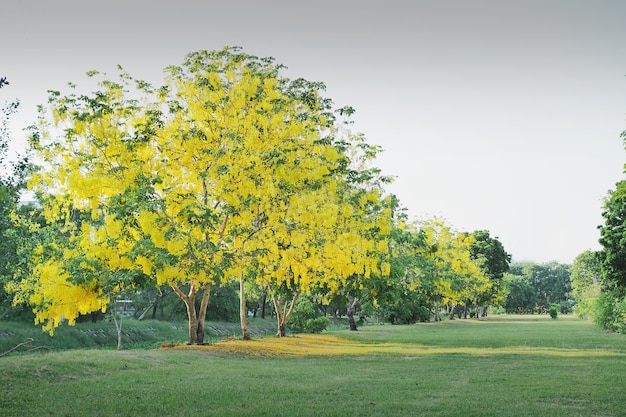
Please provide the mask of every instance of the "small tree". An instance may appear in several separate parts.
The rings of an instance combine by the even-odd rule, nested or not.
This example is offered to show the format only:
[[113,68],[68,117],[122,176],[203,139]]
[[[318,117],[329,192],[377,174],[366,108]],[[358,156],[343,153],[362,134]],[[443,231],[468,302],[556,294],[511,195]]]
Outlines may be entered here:
[[551,304],[548,311],[552,319],[556,319],[558,317],[558,313],[560,309],[560,305],[558,304]]

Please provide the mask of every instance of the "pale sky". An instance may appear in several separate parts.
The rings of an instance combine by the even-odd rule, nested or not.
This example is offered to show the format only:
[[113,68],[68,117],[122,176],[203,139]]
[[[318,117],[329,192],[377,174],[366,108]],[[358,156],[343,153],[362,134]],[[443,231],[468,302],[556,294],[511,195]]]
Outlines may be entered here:
[[134,76],[159,84],[164,66],[181,64],[187,52],[237,45],[256,56],[271,56],[288,67],[287,76],[325,82],[328,96],[339,106],[350,105],[356,109],[354,130],[364,133],[370,142],[386,149],[375,164],[397,180],[387,190],[397,195],[412,219],[440,216],[459,231],[489,230],[518,261],[571,263],[585,249],[597,250],[603,196],[622,178],[626,156],[620,136],[626,125],[626,0],[540,0],[286,1],[192,1],[112,0],[97,3],[79,0],[9,0],[0,5],[0,76],[6,76],[11,84],[0,91],[0,102],[18,98],[21,102],[20,114],[12,120],[16,150],[23,142],[21,128],[36,121],[35,105],[45,103],[48,90],[64,90],[67,82],[82,83],[86,71],[96,69],[112,74],[118,63]]

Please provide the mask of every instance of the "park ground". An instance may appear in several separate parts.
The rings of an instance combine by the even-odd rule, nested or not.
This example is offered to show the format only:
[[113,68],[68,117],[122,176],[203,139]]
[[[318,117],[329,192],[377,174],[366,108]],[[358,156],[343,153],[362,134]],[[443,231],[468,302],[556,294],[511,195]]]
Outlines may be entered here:
[[[0,373],[3,383],[0,399],[2,416],[36,415],[41,416],[295,416],[622,416],[626,414],[623,396],[626,379],[626,337],[620,334],[603,332],[587,321],[568,316],[530,316],[496,316],[483,320],[458,320],[402,326],[366,325],[357,332],[336,329],[317,335],[293,335],[280,339],[259,334],[250,342],[230,336],[216,338],[204,346],[190,346],[170,340],[137,343],[122,351],[99,347],[75,349],[43,348],[24,353],[11,352],[0,357]],[[150,332],[160,334],[160,324],[152,323]],[[82,331],[88,339],[98,337]]]

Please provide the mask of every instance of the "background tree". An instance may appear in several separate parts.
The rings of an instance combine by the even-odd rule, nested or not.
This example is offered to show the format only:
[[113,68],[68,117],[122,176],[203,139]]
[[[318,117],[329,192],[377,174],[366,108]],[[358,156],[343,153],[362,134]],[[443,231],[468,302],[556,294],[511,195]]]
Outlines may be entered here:
[[517,271],[510,273],[505,273],[503,280],[504,288],[506,296],[504,302],[505,312],[512,314],[529,314],[534,312],[537,304],[536,299],[536,292],[529,278],[523,274],[519,274]]
[[[4,317],[13,313],[18,314],[22,309],[12,309],[12,298],[5,290],[5,286],[12,278],[19,261],[18,248],[20,233],[14,230],[15,226],[12,217],[16,211],[20,210],[19,205],[21,193],[25,188],[26,180],[30,170],[28,155],[18,156],[17,160],[12,161],[8,159],[11,142],[11,135],[9,124],[11,116],[17,112],[19,107],[19,100],[15,100],[3,103],[0,113],[0,318]],[[3,76],[0,80],[0,88],[10,84]],[[21,210],[26,213],[27,208]]]
[[589,318],[595,316],[596,302],[601,293],[602,285],[602,261],[600,253],[587,250],[576,257],[571,268],[572,296],[576,303],[574,312],[578,317]]
[[[626,310],[626,244],[624,240],[626,233],[626,181],[621,181],[616,184],[616,188],[610,191],[604,202],[604,208],[602,215],[605,221],[600,228],[600,242],[603,247],[601,254],[603,278],[602,292],[597,301],[597,307],[595,321],[603,329],[620,330],[624,328],[624,314]],[[626,131],[622,133],[622,137],[626,139]]]
[[[570,312],[573,304],[570,274],[570,266],[553,262],[538,264],[530,262],[524,263],[515,263],[510,266],[510,273],[507,277],[507,299],[505,303],[505,309],[509,312],[517,311],[527,313],[539,312],[547,313],[550,304],[559,304],[562,313]],[[527,293],[531,288],[534,293],[532,297]],[[510,275],[516,276],[522,278],[515,278]]]
[[600,228],[601,237],[599,242],[603,245],[602,258],[602,265],[605,278],[618,287],[626,287],[626,244],[624,244],[624,235],[626,235],[626,181],[622,181],[616,184],[615,190],[610,191],[608,196],[605,200],[602,215],[606,221]]
[[424,276],[427,275],[429,258],[424,256],[426,249],[425,236],[416,223],[406,223],[402,220],[392,231],[390,241],[391,254],[390,259],[390,274],[387,279],[379,280],[369,287],[370,296],[367,300],[366,309],[369,314],[385,320],[395,324],[408,324],[420,321],[429,321],[434,307],[428,296],[433,288],[428,288],[428,281],[424,280]]
[[[475,241],[470,246],[470,252],[472,259],[478,261],[486,276],[490,281],[489,289],[479,298],[478,303],[484,307],[491,305],[497,305],[503,303],[504,299],[504,292],[502,279],[505,273],[509,271],[509,266],[511,259],[511,255],[506,252],[501,242],[496,238],[492,238],[487,230],[482,230],[471,233]],[[486,314],[488,308],[483,308],[483,314]]]
[[536,292],[536,297],[538,305],[548,309],[551,304],[559,304],[561,307],[561,312],[564,313],[571,311],[572,303],[571,290],[570,266],[553,262],[536,265],[533,271],[533,282]]
[[420,290],[426,295],[426,299],[434,306],[434,317],[436,321],[440,319],[439,314],[441,308],[445,308],[447,313],[452,317],[456,310],[457,306],[463,307],[462,311],[466,312],[470,305],[474,305],[489,287],[489,282],[477,260],[472,259],[470,248],[475,239],[471,235],[454,231],[440,219],[435,218],[418,223],[424,244],[422,251],[418,256],[422,258],[419,263]]

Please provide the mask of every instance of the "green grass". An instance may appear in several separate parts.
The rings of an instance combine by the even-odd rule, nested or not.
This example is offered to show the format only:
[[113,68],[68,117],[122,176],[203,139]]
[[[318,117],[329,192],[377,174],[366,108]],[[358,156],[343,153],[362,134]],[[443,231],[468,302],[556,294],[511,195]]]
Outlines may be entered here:
[[457,320],[444,321],[437,324],[428,323],[411,326],[381,326],[369,328],[367,332],[354,332],[347,334],[350,339],[366,342],[385,342],[421,344],[426,346],[484,348],[525,347],[596,350],[615,350],[626,353],[626,336],[619,334],[602,332],[588,321],[579,319],[573,316],[562,315],[555,320],[546,315],[504,315],[491,317],[487,320]]
[[[364,343],[398,346],[407,346],[407,350],[382,350],[378,353],[331,356],[294,356],[252,357],[222,353],[217,351],[136,349],[121,351],[88,349],[9,355],[0,358],[2,385],[0,392],[0,416],[393,416],[622,416],[626,414],[624,395],[626,383],[626,336],[601,332],[587,321],[567,317],[551,320],[547,316],[505,317],[484,321],[462,320],[407,326],[366,326],[358,332],[332,331],[333,335]],[[423,347],[431,348],[430,353],[418,354]]]

